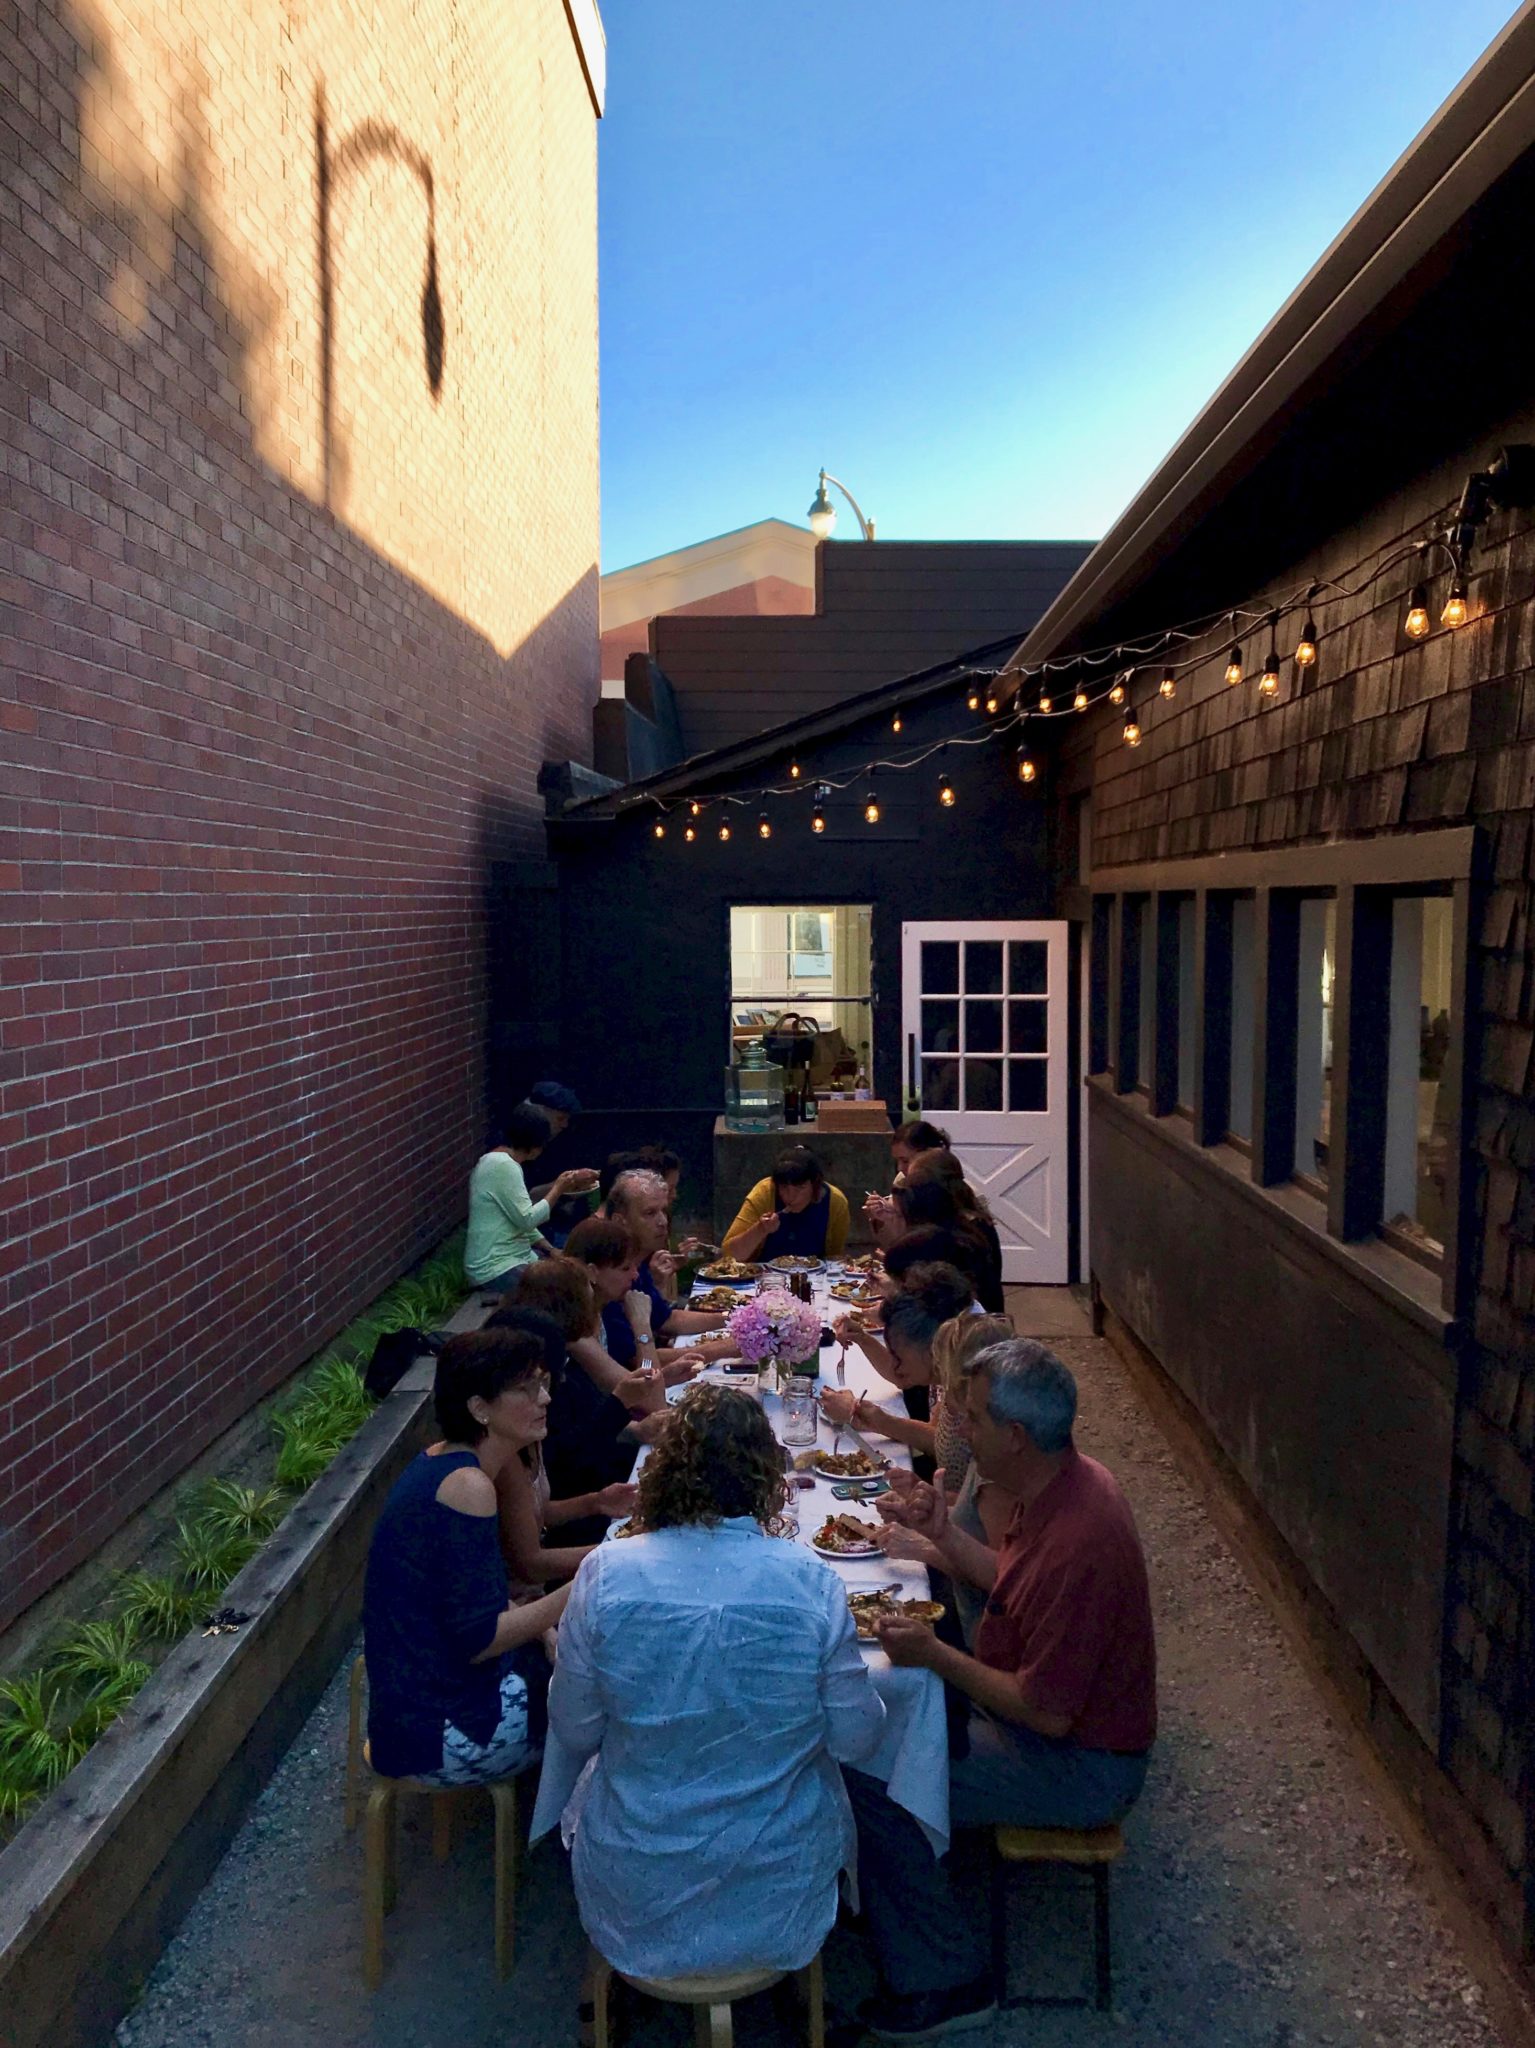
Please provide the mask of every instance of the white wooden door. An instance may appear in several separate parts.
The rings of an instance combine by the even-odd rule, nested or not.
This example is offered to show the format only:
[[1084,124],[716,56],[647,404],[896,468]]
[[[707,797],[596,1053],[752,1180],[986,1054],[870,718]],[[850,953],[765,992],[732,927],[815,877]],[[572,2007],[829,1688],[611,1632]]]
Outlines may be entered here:
[[904,923],[902,930],[902,1017],[907,1089],[919,1099],[923,1116],[948,1130],[972,1185],[985,1196],[1001,1237],[1004,1280],[1037,1285],[1068,1282],[1068,927],[1064,921]]

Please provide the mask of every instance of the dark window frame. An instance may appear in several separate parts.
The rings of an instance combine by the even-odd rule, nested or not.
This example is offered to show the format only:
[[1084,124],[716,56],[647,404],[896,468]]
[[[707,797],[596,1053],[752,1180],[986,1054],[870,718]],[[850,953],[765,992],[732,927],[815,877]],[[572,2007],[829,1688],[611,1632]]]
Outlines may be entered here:
[[[1120,1097],[1145,1092],[1147,1113],[1164,1118],[1177,1109],[1177,899],[1194,896],[1196,1033],[1191,1137],[1200,1149],[1246,1155],[1252,1185],[1315,1206],[1318,1234],[1339,1246],[1378,1242],[1438,1274],[1443,1311],[1453,1319],[1469,1310],[1468,1248],[1473,1238],[1467,1171],[1475,1012],[1471,973],[1473,918],[1483,881],[1482,843],[1475,827],[1099,869],[1091,878],[1093,948],[1090,1035],[1093,1064]],[[1451,1131],[1443,1257],[1403,1244],[1383,1215],[1393,905],[1400,895],[1448,895],[1452,905],[1452,1009],[1445,1069]],[[1329,1102],[1329,1173],[1326,1187],[1295,1174],[1296,1058],[1300,903],[1324,895],[1336,902],[1332,1061]],[[1254,900],[1254,1031],[1252,1143],[1243,1148],[1229,1134],[1232,905],[1242,895]],[[1157,936],[1152,969],[1159,983],[1151,1049],[1139,1047],[1139,915],[1151,915]]]

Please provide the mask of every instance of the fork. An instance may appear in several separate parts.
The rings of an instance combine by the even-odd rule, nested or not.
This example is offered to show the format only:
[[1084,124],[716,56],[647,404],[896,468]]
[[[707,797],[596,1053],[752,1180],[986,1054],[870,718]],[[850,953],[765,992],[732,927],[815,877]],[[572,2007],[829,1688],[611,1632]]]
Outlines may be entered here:
[[[838,1385],[839,1389],[845,1390],[846,1380],[845,1376],[846,1344],[840,1347],[836,1368]],[[841,1424],[835,1424],[832,1456],[839,1455],[843,1430]]]

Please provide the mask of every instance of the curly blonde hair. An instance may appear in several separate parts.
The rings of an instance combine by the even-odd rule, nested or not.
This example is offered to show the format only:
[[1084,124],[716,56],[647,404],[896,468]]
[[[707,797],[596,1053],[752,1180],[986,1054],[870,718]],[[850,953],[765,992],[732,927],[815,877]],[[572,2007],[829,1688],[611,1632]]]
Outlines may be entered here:
[[743,1391],[713,1382],[699,1382],[679,1402],[640,1472],[633,1527],[649,1531],[688,1525],[712,1526],[724,1518],[747,1515],[764,1524],[783,1509],[786,1489],[781,1451],[760,1405]]
[[969,1362],[991,1344],[1012,1339],[1016,1333],[1008,1317],[996,1314],[976,1315],[964,1314],[943,1323],[933,1339],[932,1355],[937,1377],[950,1401],[958,1401],[962,1395],[963,1383],[968,1374]]

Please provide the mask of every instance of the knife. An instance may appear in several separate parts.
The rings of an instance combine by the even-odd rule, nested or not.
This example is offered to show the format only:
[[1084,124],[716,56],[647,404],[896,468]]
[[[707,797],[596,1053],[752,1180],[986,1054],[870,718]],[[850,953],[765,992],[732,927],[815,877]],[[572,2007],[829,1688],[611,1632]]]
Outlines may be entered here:
[[866,1456],[876,1463],[881,1470],[887,1469],[889,1464],[888,1458],[874,1449],[858,1430],[850,1424],[845,1424],[844,1428],[855,1444]]

